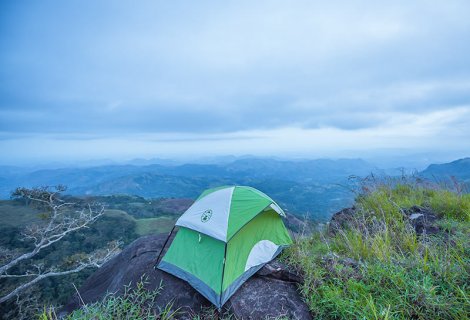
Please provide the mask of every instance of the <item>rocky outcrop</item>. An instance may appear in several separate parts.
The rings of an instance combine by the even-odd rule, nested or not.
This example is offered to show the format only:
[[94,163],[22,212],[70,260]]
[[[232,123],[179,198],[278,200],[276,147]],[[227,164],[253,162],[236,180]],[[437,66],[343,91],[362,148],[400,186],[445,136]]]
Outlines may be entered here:
[[[414,229],[417,234],[434,234],[439,232],[440,230],[436,223],[438,217],[429,207],[415,206],[411,206],[413,207],[400,209],[403,215],[403,219],[407,220]],[[354,207],[343,209],[333,215],[330,221],[328,230],[333,234],[342,229],[353,226],[357,223],[356,215],[358,214],[358,210]]]
[[355,207],[350,207],[352,208],[345,208],[334,214],[333,215],[328,226],[328,230],[332,233],[336,233],[337,231],[348,227],[352,225],[353,223],[355,213],[356,215],[356,211]]
[[404,214],[406,215],[417,234],[424,234],[422,233],[431,234],[439,233],[440,229],[435,223],[438,218],[436,214],[431,210],[429,208],[417,206],[412,206],[411,208],[404,210]]
[[[62,313],[68,313],[78,308],[84,303],[86,304],[101,300],[108,293],[122,294],[125,285],[133,285],[140,281],[142,276],[146,275],[147,288],[151,290],[158,288],[162,284],[162,289],[156,300],[156,308],[163,307],[173,302],[173,309],[179,309],[179,319],[190,319],[207,311],[212,305],[187,283],[165,272],[154,268],[155,262],[167,235],[158,235],[139,238],[127,247],[118,255],[90,276],[79,291],[80,298],[76,293],[64,308]],[[301,279],[296,274],[292,273],[281,263],[273,261],[263,268],[246,282],[241,287],[224,306],[225,312],[234,316],[238,319],[260,319],[280,317],[286,317],[290,319],[311,319],[307,305],[303,302],[298,292],[297,286]]]

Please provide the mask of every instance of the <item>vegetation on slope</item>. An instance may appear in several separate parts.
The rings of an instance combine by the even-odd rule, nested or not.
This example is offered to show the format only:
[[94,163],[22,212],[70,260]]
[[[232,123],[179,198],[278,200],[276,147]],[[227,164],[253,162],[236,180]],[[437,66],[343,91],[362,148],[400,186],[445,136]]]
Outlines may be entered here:
[[[470,236],[470,195],[461,193],[459,189],[450,192],[420,181],[409,182],[404,179],[398,182],[364,184],[348,223],[337,228],[331,226],[295,243],[284,257],[304,274],[305,280],[301,291],[314,316],[324,319],[342,319],[346,318],[369,319],[467,319],[470,313]],[[413,209],[422,208],[437,215],[433,232],[416,233],[406,212]]]

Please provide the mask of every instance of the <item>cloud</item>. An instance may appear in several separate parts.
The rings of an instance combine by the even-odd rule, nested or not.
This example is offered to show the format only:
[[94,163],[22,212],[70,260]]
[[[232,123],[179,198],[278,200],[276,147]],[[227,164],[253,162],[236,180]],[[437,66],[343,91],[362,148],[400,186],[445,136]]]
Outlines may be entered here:
[[344,130],[333,127],[311,128],[288,127],[268,129],[246,130],[238,132],[209,134],[197,133],[179,133],[125,134],[112,136],[93,136],[44,134],[27,137],[0,140],[0,149],[13,151],[2,157],[1,161],[8,162],[18,158],[26,158],[40,160],[61,160],[76,161],[99,157],[117,160],[130,159],[138,156],[150,158],[157,156],[161,157],[208,156],[227,154],[277,155],[284,157],[313,157],[350,155],[351,149],[361,156],[379,149],[386,150],[400,150],[400,156],[411,152],[436,151],[445,150],[448,158],[450,154],[457,154],[470,148],[470,142],[467,138],[470,125],[470,105],[444,111],[434,111],[418,115],[402,114],[376,128],[366,128],[354,130]]
[[[470,45],[466,39],[470,38],[469,2],[461,0],[444,3],[440,1],[395,1],[386,4],[363,0],[346,2],[278,1],[194,2],[186,1],[147,1],[130,7],[123,2],[45,2],[26,6],[19,3],[3,5],[0,20],[0,139],[6,140],[28,136],[89,137],[112,140],[139,136],[163,136],[169,141],[175,141],[189,134],[194,146],[197,139],[217,141],[232,134],[263,132],[266,136],[282,138],[275,131],[298,138],[297,131],[309,137],[309,132],[336,132],[329,136],[350,143],[349,148],[362,147],[359,139],[345,139],[342,134],[353,136],[366,132],[391,133],[381,142],[384,147],[390,138],[398,144],[406,139],[397,128],[400,122],[423,120],[432,115],[446,116],[470,105]],[[462,112],[454,122],[443,121],[447,127],[439,130],[439,135],[466,136],[468,131],[462,123],[468,123],[468,113]],[[430,138],[417,128],[403,131],[420,139],[412,140],[416,146],[426,144]],[[249,138],[232,147],[240,149],[264,148]],[[436,134],[435,123],[424,122],[421,126]]]

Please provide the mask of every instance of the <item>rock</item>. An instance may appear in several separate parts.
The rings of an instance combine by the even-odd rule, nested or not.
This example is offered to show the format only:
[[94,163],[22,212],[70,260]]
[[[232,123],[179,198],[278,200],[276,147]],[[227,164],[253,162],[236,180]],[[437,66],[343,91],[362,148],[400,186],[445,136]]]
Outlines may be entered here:
[[[175,299],[174,308],[180,308],[184,312],[188,312],[192,310],[198,310],[202,307],[209,307],[210,303],[198,293],[188,284],[162,271],[154,269],[156,259],[165,240],[167,235],[163,234],[155,236],[148,236],[137,239],[127,247],[118,255],[109,261],[89,277],[79,291],[81,299],[86,304],[101,300],[108,293],[114,293],[119,294],[123,292],[125,286],[130,284],[134,285],[140,281],[144,274],[147,278],[147,289],[152,290],[158,288],[161,282],[164,287],[161,291],[156,300],[156,304],[163,307]],[[63,309],[67,314],[83,305],[82,304],[76,293],[69,301]]]
[[308,308],[302,301],[299,296],[297,290],[297,286],[293,283],[258,275],[253,277],[243,284],[232,298],[227,302],[226,306],[229,312],[237,319],[267,319],[283,317],[290,319],[311,319]]
[[341,260],[342,264],[346,266],[349,266],[356,269],[357,267],[358,269],[359,263],[355,259],[349,258],[345,258]]
[[260,276],[264,276],[272,278],[289,282],[294,282],[299,284],[302,283],[302,278],[299,273],[290,270],[283,264],[276,260],[274,260],[267,264],[261,269],[256,273]]
[[410,220],[414,220],[424,215],[420,213],[413,213],[415,214],[411,214],[409,217]]
[[346,208],[339,211],[334,214],[333,215],[330,221],[328,229],[330,233],[335,233],[339,230],[343,229],[349,226],[353,225],[354,222],[353,219],[356,212],[355,206],[350,208]]
[[[418,234],[434,234],[439,232],[440,228],[435,223],[438,218],[437,216],[430,208],[417,206],[406,209],[401,209],[404,215],[404,219],[408,219],[410,223]],[[332,216],[328,229],[330,233],[334,234],[341,229],[354,226],[357,223],[355,217],[357,210],[353,207],[349,208],[343,209]]]
[[[86,304],[101,300],[108,293],[121,294],[126,285],[135,285],[145,274],[147,283],[146,288],[152,290],[158,288],[161,282],[163,287],[156,300],[156,307],[164,307],[169,303],[173,303],[173,309],[179,309],[178,319],[191,319],[199,314],[204,314],[212,305],[186,282],[154,267],[158,255],[167,235],[162,234],[143,237],[136,240],[127,247],[118,255],[112,259],[90,276],[79,290],[80,299],[76,293],[63,308],[62,314],[69,313],[82,305],[80,298]],[[311,319],[307,305],[302,300],[297,290],[297,285],[301,280],[299,276],[288,271],[286,267],[277,261],[273,261],[264,267],[246,282],[241,287],[224,306],[225,311],[240,319],[263,319],[271,317],[286,317],[290,319]]]
[[430,209],[425,207],[413,206],[408,209],[404,210],[405,215],[407,216],[411,224],[415,230],[417,234],[422,234],[424,233],[428,234],[432,234],[439,233],[440,229],[435,223],[438,218],[436,214]]

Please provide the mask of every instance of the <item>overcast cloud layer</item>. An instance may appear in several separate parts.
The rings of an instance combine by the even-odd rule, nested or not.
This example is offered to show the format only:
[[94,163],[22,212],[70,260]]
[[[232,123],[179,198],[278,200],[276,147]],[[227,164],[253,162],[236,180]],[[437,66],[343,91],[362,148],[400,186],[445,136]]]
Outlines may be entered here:
[[322,1],[138,1],[38,1],[33,4],[21,1],[3,1],[0,10],[0,146],[4,163],[21,159],[51,159],[160,156],[192,154],[244,154],[342,155],[341,150],[356,150],[359,157],[364,150],[393,148],[411,150],[467,152],[470,148],[470,1],[426,1]]

